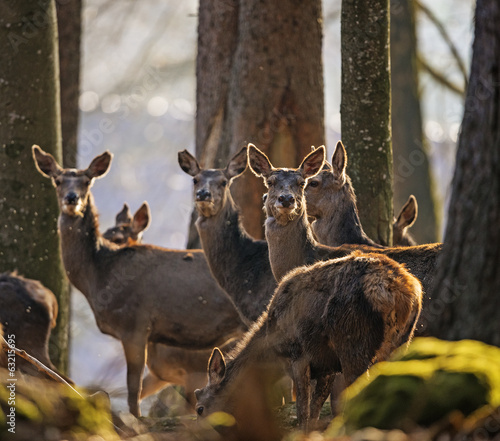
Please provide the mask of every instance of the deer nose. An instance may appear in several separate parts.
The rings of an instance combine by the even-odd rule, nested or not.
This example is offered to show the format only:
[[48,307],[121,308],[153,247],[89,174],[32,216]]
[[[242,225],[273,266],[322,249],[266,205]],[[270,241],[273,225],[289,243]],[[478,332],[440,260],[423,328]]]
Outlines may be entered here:
[[283,207],[287,208],[295,202],[295,199],[293,195],[289,194],[285,195],[280,195],[278,198],[278,202],[280,202]]
[[66,203],[70,204],[71,205],[76,205],[78,198],[77,194],[74,192],[70,192],[66,195],[65,199]]
[[199,201],[206,201],[206,200],[211,198],[211,194],[210,191],[203,189],[196,191],[196,200]]

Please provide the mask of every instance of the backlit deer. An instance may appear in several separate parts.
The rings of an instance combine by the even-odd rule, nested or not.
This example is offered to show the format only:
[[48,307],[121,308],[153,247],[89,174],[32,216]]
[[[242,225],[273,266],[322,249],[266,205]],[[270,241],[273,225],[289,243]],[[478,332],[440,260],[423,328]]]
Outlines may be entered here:
[[145,201],[132,217],[129,208],[129,206],[125,203],[121,211],[116,215],[115,222],[115,226],[108,229],[102,234],[103,238],[119,245],[131,245],[141,242],[143,233],[148,227],[150,223],[150,211],[148,203]]
[[96,209],[90,189],[95,179],[104,176],[108,171],[112,156],[106,152],[94,158],[86,170],[62,169],[50,154],[45,153],[37,146],[33,146],[33,154],[36,165],[41,174],[51,179],[55,187],[61,213],[58,220],[58,224],[63,261],[69,281],[85,295],[93,311],[100,331],[120,339],[123,345],[127,366],[128,405],[132,414],[139,415],[140,411],[138,402],[141,391],[141,380],[145,364],[147,342],[164,343],[168,345],[193,349],[203,349],[223,343],[233,336],[238,336],[244,327],[235,309],[227,297],[212,278],[202,250],[171,250],[149,245],[139,245],[120,247],[104,239],[99,232]]
[[[350,177],[346,174],[347,156],[343,143],[339,141],[332,156],[331,164],[326,161],[321,171],[315,176],[308,180],[305,190],[305,195],[307,203],[307,214],[315,220],[310,224],[315,236],[320,243],[330,246],[339,246],[345,244],[362,244],[381,247],[367,236],[363,229],[359,218],[355,194]],[[408,235],[407,228],[412,225],[416,217],[416,212],[411,211],[417,202],[412,195],[398,218],[393,224],[393,246],[401,246],[416,245],[416,243],[408,243]]]
[[403,343],[406,335],[412,336],[421,308],[421,283],[401,265],[383,255],[354,252],[345,257],[296,268],[282,279],[268,308],[242,340],[242,344],[225,359],[216,347],[209,362],[207,387],[195,392],[198,400],[196,406],[198,415],[204,416],[216,411],[233,412],[234,392],[230,389],[244,368],[252,365],[268,367],[280,362],[292,378],[296,386],[298,420],[307,431],[309,421],[317,420],[323,404],[329,394],[332,381],[336,373],[343,372],[348,386],[375,362],[385,360],[393,350]]
[[[180,385],[184,388],[186,400],[191,411],[194,407],[195,402],[194,390],[204,385],[206,381],[206,369],[211,353],[211,349],[198,350],[178,348],[158,343],[148,343],[147,350],[147,363],[149,371],[143,380],[140,399],[143,399],[159,391],[170,384]],[[110,228],[103,233],[103,237],[120,246],[128,246],[142,242],[142,233],[149,225],[151,221],[151,216],[148,204],[145,201],[132,217],[128,205],[124,204],[123,208],[117,215],[115,221],[115,227]],[[236,345],[237,339],[231,339],[220,348],[225,352],[230,350]]]
[[410,195],[409,199],[402,208],[397,218],[394,219],[393,226],[393,244],[401,246],[415,246],[417,243],[411,234],[408,230],[414,223],[418,214],[418,205],[415,196]]
[[198,213],[196,225],[209,266],[214,277],[230,297],[247,323],[253,323],[265,309],[277,285],[271,270],[267,242],[262,240],[256,240],[249,236],[243,227],[238,210],[231,196],[230,187],[232,180],[243,173],[247,165],[247,148],[245,147],[232,158],[225,169],[209,169],[201,168],[196,159],[186,150],[178,153],[179,164],[184,171],[193,177],[195,206]]
[[[55,327],[58,313],[58,305],[55,295],[39,281],[22,277],[14,273],[2,273],[0,277],[0,324],[3,325],[4,335],[7,341],[11,335],[17,349],[23,349],[30,355],[55,372],[71,384],[74,383],[58,371],[49,359],[48,347],[51,330]],[[31,364],[20,357],[16,357],[16,369],[33,376],[48,378],[43,375]]]
[[255,174],[262,177],[268,190],[268,196],[265,203],[265,209],[267,216],[265,227],[273,273],[278,281],[282,279],[286,273],[299,266],[316,262],[344,256],[355,250],[382,253],[400,263],[404,263],[409,271],[421,281],[425,292],[430,293],[437,258],[442,248],[442,244],[431,244],[409,247],[399,247],[377,248],[368,245],[358,244],[331,247],[320,244],[315,240],[307,217],[304,190],[307,180],[317,175],[324,165],[325,149],[321,146],[306,156],[299,168],[295,169],[274,168],[266,155],[251,144],[248,153],[249,165]]

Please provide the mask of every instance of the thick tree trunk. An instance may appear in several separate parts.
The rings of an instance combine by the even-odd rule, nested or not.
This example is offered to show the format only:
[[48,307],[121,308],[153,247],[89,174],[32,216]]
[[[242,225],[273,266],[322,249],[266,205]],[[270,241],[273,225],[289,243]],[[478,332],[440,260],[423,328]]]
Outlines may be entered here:
[[385,244],[392,244],[393,199],[392,180],[391,115],[390,65],[389,60],[389,0],[368,0],[354,1],[343,0],[342,4],[341,25],[342,63],[342,79],[341,126],[342,138],[348,154],[348,173],[352,180],[357,197],[360,219],[366,233],[375,241]]
[[61,105],[61,122],[63,157],[63,166],[74,168],[77,166],[77,137],[79,114],[78,100],[79,96],[80,74],[80,50],[81,28],[81,0],[70,0],[72,1],[56,2],[59,42],[60,85]]
[[455,174],[453,179],[449,213],[443,252],[439,264],[432,295],[435,299],[428,312],[431,332],[435,335],[450,339],[474,338],[500,347],[500,119],[500,21],[500,3],[496,0],[477,0],[472,65],[457,153]]
[[[225,2],[201,0],[200,5],[199,38],[197,65],[197,116],[196,153],[205,166],[223,167],[231,155],[250,141],[269,155],[274,164],[297,167],[310,148],[324,143],[324,111],[322,58],[322,15],[320,1],[299,2],[292,0],[265,3],[255,0]],[[255,237],[263,237],[263,224],[261,195],[264,191],[261,181],[248,173],[233,184],[234,198],[243,211],[245,229]]]
[[395,210],[400,210],[407,200],[410,194],[414,194],[418,202],[418,220],[412,228],[412,234],[419,243],[436,242],[438,235],[438,221],[435,209],[435,198],[430,167],[422,129],[422,120],[418,90],[418,75],[416,63],[417,45],[415,26],[414,0],[391,0],[391,23],[390,27],[391,45],[392,135],[392,140],[394,171],[394,204]]
[[0,3],[0,39],[2,58],[0,65],[0,136],[2,140],[0,153],[0,271],[15,270],[27,277],[39,280],[55,293],[59,303],[59,314],[57,327],[53,330],[50,348],[51,360],[64,372],[67,367],[68,323],[69,304],[68,297],[68,284],[61,261],[57,228],[58,206],[54,191],[50,183],[36,171],[32,157],[31,148],[35,142],[61,160],[61,145],[56,14],[54,1],[34,2],[27,0],[13,0]]

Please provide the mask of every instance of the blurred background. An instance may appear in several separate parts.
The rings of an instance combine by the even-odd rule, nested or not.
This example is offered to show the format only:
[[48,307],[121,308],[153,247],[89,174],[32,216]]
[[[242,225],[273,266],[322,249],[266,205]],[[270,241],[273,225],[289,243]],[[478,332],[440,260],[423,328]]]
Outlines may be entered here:
[[[137,1],[86,0],[83,11],[82,59],[78,167],[86,167],[94,156],[107,149],[115,155],[110,172],[104,179],[96,181],[93,191],[100,216],[101,232],[113,225],[115,216],[126,201],[133,213],[146,199],[151,207],[152,221],[144,236],[143,242],[171,248],[185,248],[192,208],[191,179],[181,171],[177,163],[177,152],[186,148],[194,153],[196,80],[195,73],[198,1],[193,0],[173,1],[147,0]],[[456,144],[463,112],[463,95],[437,80],[436,72],[453,84],[461,84],[463,76],[447,43],[436,25],[436,20],[442,25],[468,70],[471,52],[474,1],[470,0],[432,2],[428,0],[421,0],[422,6],[431,12],[431,16],[419,9],[416,15],[418,51],[435,72],[422,68],[418,71],[424,135],[427,141],[439,212],[444,226],[449,185],[453,174]],[[85,298],[74,290],[72,300],[70,375],[81,386],[102,387],[112,393],[116,408],[126,409],[125,365],[122,347],[118,341],[99,332]],[[329,158],[340,135],[340,86],[341,82],[340,23],[340,0],[323,0],[324,29],[323,54],[325,89],[325,123]]]

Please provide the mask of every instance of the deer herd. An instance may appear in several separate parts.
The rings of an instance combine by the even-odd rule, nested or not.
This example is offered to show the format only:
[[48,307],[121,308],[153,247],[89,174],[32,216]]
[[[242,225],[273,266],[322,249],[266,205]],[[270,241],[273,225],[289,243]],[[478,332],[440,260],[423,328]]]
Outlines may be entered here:
[[[329,163],[323,146],[313,149],[296,169],[274,167],[264,153],[251,144],[237,152],[223,169],[204,169],[186,149],[178,153],[179,166],[193,179],[194,204],[198,215],[196,224],[203,250],[172,250],[142,243],[142,234],[152,219],[146,202],[132,216],[126,203],[116,217],[116,225],[101,235],[91,186],[108,172],[113,156],[107,151],[94,158],[85,170],[62,168],[50,154],[33,145],[33,156],[37,170],[54,184],[60,210],[58,225],[63,263],[70,282],[87,298],[100,331],[121,340],[127,367],[128,404],[131,414],[140,415],[139,401],[170,383],[184,385],[188,405],[202,418],[216,411],[233,412],[236,379],[250,367],[264,369],[281,387],[279,396],[288,401],[296,393],[297,419],[305,430],[313,426],[337,376],[341,376],[348,387],[373,364],[387,359],[398,346],[408,345],[414,334],[420,335],[425,328],[422,311],[432,300],[428,297],[441,244],[416,245],[408,230],[417,217],[416,200],[412,195],[393,224],[394,247],[380,246],[366,235],[360,223],[354,190],[346,172],[347,154],[340,140]],[[16,344],[53,370],[48,354],[48,338],[57,316],[57,303],[53,294],[39,283],[11,273],[0,274],[0,320],[5,333],[17,334]],[[230,190],[232,182],[248,168],[263,180],[267,190],[264,200],[265,240],[256,240],[247,233]],[[18,367],[28,374],[34,374],[27,365]],[[147,364],[148,374],[142,379]]]

